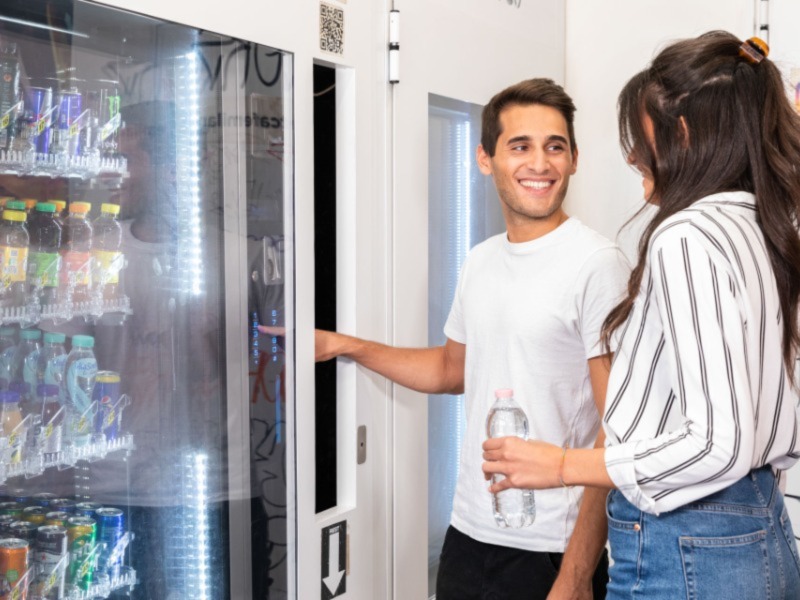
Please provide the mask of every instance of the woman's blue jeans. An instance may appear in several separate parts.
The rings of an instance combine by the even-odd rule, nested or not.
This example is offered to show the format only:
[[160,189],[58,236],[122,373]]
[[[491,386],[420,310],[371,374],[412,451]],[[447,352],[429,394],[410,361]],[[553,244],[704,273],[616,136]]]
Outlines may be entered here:
[[753,471],[730,487],[673,511],[657,516],[640,511],[615,490],[608,495],[607,504],[611,564],[606,600],[640,599],[653,600],[795,600],[800,599],[800,560],[791,524],[776,479],[768,466]]

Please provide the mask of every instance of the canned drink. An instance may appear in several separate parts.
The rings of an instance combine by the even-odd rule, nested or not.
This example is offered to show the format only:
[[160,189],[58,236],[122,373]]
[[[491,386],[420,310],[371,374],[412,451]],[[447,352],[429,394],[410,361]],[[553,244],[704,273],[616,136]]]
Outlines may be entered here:
[[36,535],[36,531],[40,525],[27,521],[21,520],[13,521],[9,526],[9,533],[11,537],[26,540],[31,546],[35,543]]
[[21,517],[21,520],[30,522],[38,526],[44,525],[46,510],[43,506],[30,506],[23,509]]
[[113,563],[109,560],[114,549],[119,541],[125,533],[125,520],[124,513],[121,509],[109,507],[106,507],[96,510],[96,517],[98,524],[98,540],[105,545],[100,556],[100,566],[112,579],[118,576],[122,565],[122,556],[121,554],[114,558]]
[[82,113],[82,94],[75,88],[60,92],[58,102],[58,111],[57,124],[55,130],[57,141],[54,145],[54,153],[72,156],[80,155],[80,124],[77,122]]
[[[29,544],[26,540],[14,538],[9,538],[0,540],[0,587],[0,600],[8,600],[11,596],[11,591],[28,569],[29,553]],[[19,596],[20,600],[25,599],[25,594]]]
[[82,502],[76,504],[74,509],[74,513],[78,516],[94,518],[97,509],[102,508],[102,504],[95,502]]
[[94,132],[92,142],[95,149],[104,157],[112,157],[116,155],[118,148],[118,132],[121,125],[121,101],[118,82],[111,80],[99,80],[93,83],[99,88],[91,91],[88,96],[89,104],[91,109]]
[[68,551],[67,529],[60,526],[44,526],[37,529],[36,548],[33,556],[33,560],[37,566],[38,575],[34,584],[34,598],[54,598],[59,599],[64,597],[66,569],[55,572],[55,568]]
[[22,505],[22,506],[26,506],[29,500],[29,494],[26,489],[21,488],[17,488],[8,491],[7,500],[16,502]]
[[93,400],[98,403],[98,409],[95,421],[95,432],[105,434],[107,440],[113,440],[117,438],[119,427],[119,420],[115,407],[120,397],[120,374],[112,371],[97,371],[93,393]]
[[45,514],[45,525],[55,525],[59,526],[66,527],[68,519],[72,516],[70,513],[63,511],[52,511]]
[[9,149],[15,135],[17,112],[14,108],[19,101],[20,87],[20,69],[19,58],[16,52],[16,46],[12,44],[0,51],[0,148]]
[[69,498],[56,498],[50,501],[50,508],[55,511],[63,511],[69,513],[74,512],[76,506],[76,502]]
[[11,515],[16,517],[20,516],[23,508],[21,504],[17,502],[13,501],[9,501],[5,502],[0,502],[0,515]]
[[33,120],[31,136],[31,141],[35,146],[37,153],[48,154],[52,132],[52,104],[53,96],[52,89],[48,87],[30,87],[27,94],[28,104],[25,111],[30,111]]
[[0,538],[9,537],[10,531],[10,524],[18,520],[18,516],[7,514],[3,515],[0,515]]
[[34,494],[30,497],[30,500],[34,505],[44,507],[49,507],[53,500],[57,499],[57,495],[53,493],[47,492],[42,492]]
[[97,533],[95,519],[79,516],[70,518],[67,523],[67,534],[70,557],[69,574],[69,581],[85,591],[90,588],[94,574],[94,561],[88,559],[96,544]]

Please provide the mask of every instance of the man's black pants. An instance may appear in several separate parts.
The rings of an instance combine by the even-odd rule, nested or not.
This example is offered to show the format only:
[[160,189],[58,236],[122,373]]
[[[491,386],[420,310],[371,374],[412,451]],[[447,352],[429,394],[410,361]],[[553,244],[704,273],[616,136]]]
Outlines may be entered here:
[[[479,542],[450,526],[447,531],[441,555],[436,587],[436,600],[545,600],[557,576],[563,557],[562,553],[536,552],[516,549]],[[594,599],[605,599],[608,576],[608,556],[604,552],[593,578]]]

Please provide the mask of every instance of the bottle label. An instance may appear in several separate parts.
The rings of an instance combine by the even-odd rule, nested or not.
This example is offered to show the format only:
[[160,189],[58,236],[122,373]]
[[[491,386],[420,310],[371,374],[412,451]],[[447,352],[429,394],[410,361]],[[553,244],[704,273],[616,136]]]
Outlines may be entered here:
[[67,355],[65,354],[61,354],[52,358],[47,362],[44,375],[44,383],[52,385],[61,385],[63,379],[64,371]]
[[71,403],[75,410],[80,414],[87,410],[91,402],[91,395],[97,370],[97,363],[95,358],[90,357],[78,359],[71,363],[67,375],[67,388]]
[[58,253],[41,252],[32,252],[29,259],[28,270],[32,283],[39,283],[44,287],[54,287],[58,285],[58,277],[60,261],[60,257]]
[[0,246],[0,272],[2,272],[2,283],[3,287],[8,287],[15,282],[24,282],[26,278],[26,269],[28,252],[28,248],[5,246]]
[[68,251],[63,254],[62,277],[62,283],[66,285],[70,284],[70,279],[74,279],[75,285],[91,285],[91,269],[90,262],[91,256],[89,252],[84,252]]
[[14,354],[16,350],[16,345],[12,345],[4,350],[0,354],[0,376],[10,382],[11,367]]
[[95,265],[95,282],[101,284],[117,284],[119,281],[119,273],[122,267],[123,259],[122,252],[114,251],[94,250],[93,254]]
[[23,363],[23,381],[29,385],[29,391],[32,395],[36,392],[37,376],[37,372],[36,368],[40,352],[40,349],[36,349],[25,356]]

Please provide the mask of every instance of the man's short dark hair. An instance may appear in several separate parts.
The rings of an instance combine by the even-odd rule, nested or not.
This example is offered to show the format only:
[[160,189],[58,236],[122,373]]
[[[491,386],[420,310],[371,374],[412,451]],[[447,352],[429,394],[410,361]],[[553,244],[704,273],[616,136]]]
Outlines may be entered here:
[[543,105],[553,108],[563,115],[567,125],[570,146],[570,150],[574,153],[577,148],[574,131],[574,120],[575,106],[572,100],[562,87],[550,79],[546,78],[535,78],[522,81],[503,90],[494,96],[484,108],[482,114],[482,128],[481,143],[485,152],[491,157],[495,154],[497,141],[502,131],[500,123],[500,115],[503,110],[511,106]]

